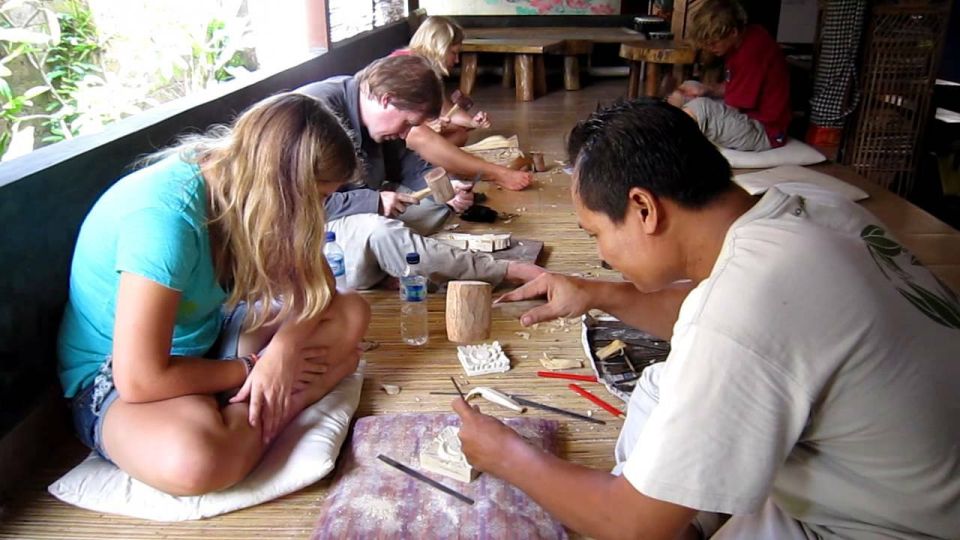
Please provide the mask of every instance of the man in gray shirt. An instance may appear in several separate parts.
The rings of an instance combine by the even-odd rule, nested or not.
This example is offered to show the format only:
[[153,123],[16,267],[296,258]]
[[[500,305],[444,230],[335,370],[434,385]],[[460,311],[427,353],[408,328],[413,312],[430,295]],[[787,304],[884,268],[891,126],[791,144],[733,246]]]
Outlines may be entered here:
[[442,283],[454,279],[475,279],[497,284],[504,280],[527,281],[542,273],[542,269],[532,264],[494,260],[490,255],[452,248],[424,236],[438,231],[452,211],[461,212],[473,204],[472,184],[454,181],[455,197],[447,202],[427,199],[419,203],[410,193],[426,186],[423,175],[431,166],[405,147],[403,140],[411,128],[438,116],[442,102],[442,83],[428,61],[417,55],[384,58],[373,62],[354,76],[337,76],[301,87],[298,91],[316,97],[341,119],[362,163],[362,176],[357,183],[346,185],[328,198],[325,208],[329,222],[327,229],[336,233],[338,243],[345,249],[348,286],[360,289],[373,287],[388,275],[398,277],[404,270],[406,253],[415,251],[421,254],[421,267],[431,281]]

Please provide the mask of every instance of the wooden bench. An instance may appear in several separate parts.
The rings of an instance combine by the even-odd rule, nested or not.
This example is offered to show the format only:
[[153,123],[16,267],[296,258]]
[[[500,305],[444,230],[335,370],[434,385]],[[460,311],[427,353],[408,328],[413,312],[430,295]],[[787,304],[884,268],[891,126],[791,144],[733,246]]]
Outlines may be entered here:
[[[462,59],[460,89],[463,94],[470,95],[474,87],[479,53],[503,53],[507,55],[505,66],[513,59],[516,85],[516,101],[531,101],[538,96],[546,93],[546,81],[543,54],[556,54],[562,51],[563,41],[551,38],[528,38],[466,38],[462,46]],[[505,71],[505,81],[509,80],[506,69]]]
[[694,64],[697,50],[682,42],[669,40],[649,40],[642,43],[625,43],[621,45],[620,56],[628,60],[630,65],[628,92],[628,99],[638,98],[642,65],[646,65],[645,85],[644,94],[650,97],[657,97],[660,81],[660,64],[679,66]]
[[[633,43],[645,41],[645,37],[640,33],[626,27],[508,27],[504,28],[465,28],[466,39],[524,39],[534,35],[540,38],[562,40],[562,50],[558,53],[564,55],[564,88],[569,91],[581,89],[579,56],[591,54],[595,43]],[[466,66],[466,57],[463,64]]]

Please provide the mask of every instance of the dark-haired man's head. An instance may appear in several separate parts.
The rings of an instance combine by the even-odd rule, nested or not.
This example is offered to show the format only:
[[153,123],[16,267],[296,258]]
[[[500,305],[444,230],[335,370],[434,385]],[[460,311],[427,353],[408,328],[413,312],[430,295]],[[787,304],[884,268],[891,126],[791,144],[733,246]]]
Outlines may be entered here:
[[567,149],[570,161],[576,165],[572,190],[575,207],[582,227],[597,239],[600,256],[641,288],[652,290],[665,285],[677,277],[667,261],[674,260],[672,230],[685,213],[689,215],[708,207],[732,187],[729,163],[704,136],[694,121],[681,110],[662,102],[641,99],[617,103],[599,110],[577,124],[570,133]]
[[391,139],[404,138],[412,127],[434,118],[440,114],[442,103],[442,82],[429,61],[417,55],[384,57],[371,63],[355,76],[360,89],[360,108],[361,120],[372,138],[378,142]]

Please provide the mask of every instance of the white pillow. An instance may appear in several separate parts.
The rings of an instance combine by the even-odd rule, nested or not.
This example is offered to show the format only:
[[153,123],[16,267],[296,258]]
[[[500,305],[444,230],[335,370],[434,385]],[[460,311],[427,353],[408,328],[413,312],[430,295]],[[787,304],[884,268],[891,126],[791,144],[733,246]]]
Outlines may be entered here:
[[358,406],[363,379],[363,364],[355,373],[347,377],[325,397],[305,410],[284,429],[258,465],[245,480],[226,490],[198,496],[177,497],[162,492],[132,478],[112,464],[92,453],[84,461],[48,487],[49,492],[62,501],[97,512],[118,514],[155,521],[179,521],[205,518],[260,504],[296,491],[316,482],[332,470],[341,447],[347,435],[352,415]]
[[814,148],[796,139],[790,138],[785,145],[779,148],[757,152],[749,151],[742,151],[720,148],[720,152],[728,161],[733,169],[743,168],[766,168],[784,165],[810,165],[825,161],[826,157]]
[[790,193],[803,194],[804,185],[813,185],[838,194],[852,201],[857,201],[868,198],[868,194],[860,188],[829,175],[803,167],[790,165],[778,167],[757,172],[735,175],[734,181],[752,195],[758,195],[765,192],[771,187],[776,186],[783,191]]

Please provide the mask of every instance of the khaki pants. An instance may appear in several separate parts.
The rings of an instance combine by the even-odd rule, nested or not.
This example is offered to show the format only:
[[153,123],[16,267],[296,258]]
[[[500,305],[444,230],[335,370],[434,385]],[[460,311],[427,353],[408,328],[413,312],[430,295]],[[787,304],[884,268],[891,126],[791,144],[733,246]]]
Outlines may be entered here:
[[700,97],[690,101],[684,106],[685,110],[691,111],[696,118],[700,129],[709,140],[719,147],[742,151],[759,151],[768,150],[772,148],[763,126],[760,122],[749,117],[738,110],[725,104],[722,100]]
[[[420,269],[432,283],[441,284],[457,279],[478,280],[497,285],[504,279],[508,262],[495,260],[490,254],[472,252],[455,248],[419,234],[402,221],[373,214],[356,214],[333,220],[327,224],[327,230],[335,232],[338,243],[344,251],[348,287],[360,290],[372,288],[387,276],[400,277],[406,265],[405,257],[408,252],[418,252],[421,258]],[[432,231],[420,229],[424,232]]]

